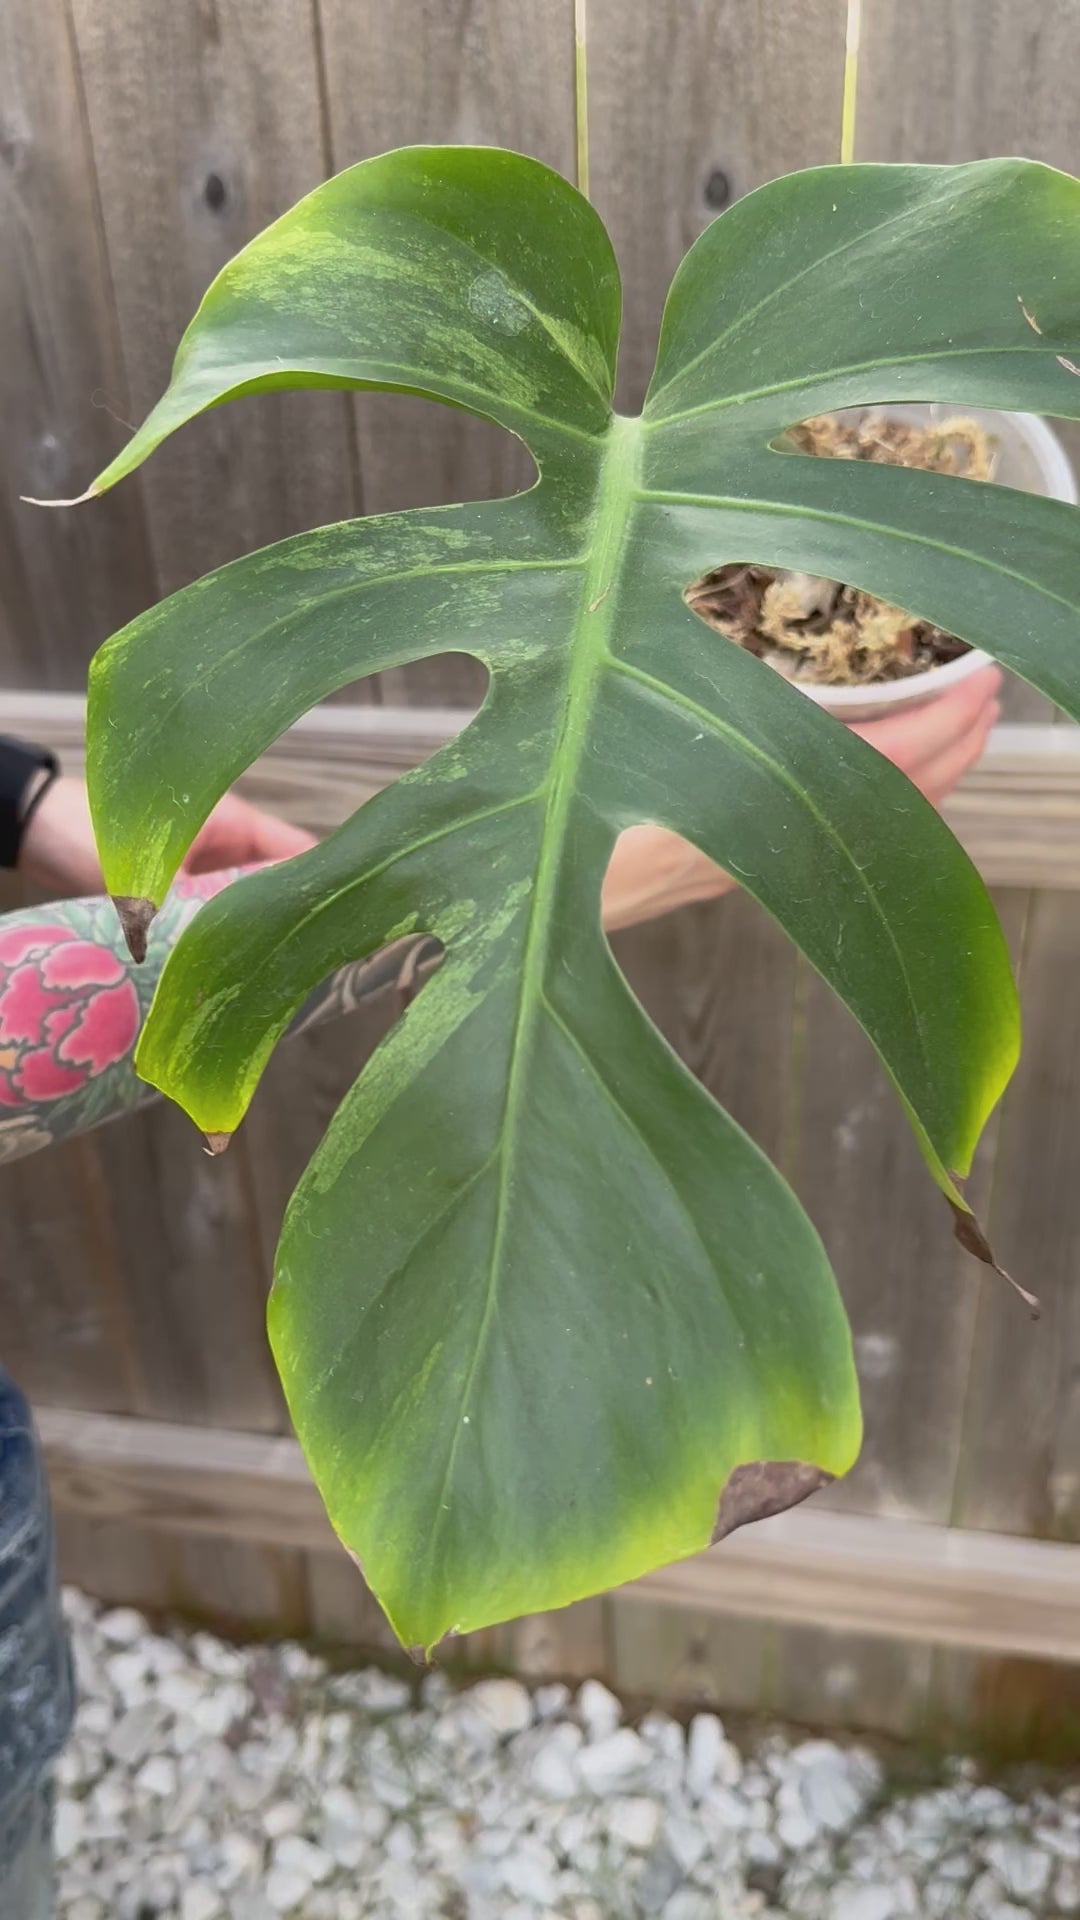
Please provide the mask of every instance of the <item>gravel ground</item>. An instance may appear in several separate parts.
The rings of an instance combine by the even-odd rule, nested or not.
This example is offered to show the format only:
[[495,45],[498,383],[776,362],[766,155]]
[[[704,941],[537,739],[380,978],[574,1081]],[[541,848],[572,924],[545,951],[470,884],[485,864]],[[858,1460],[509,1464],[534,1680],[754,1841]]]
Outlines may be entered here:
[[163,1637],[130,1609],[101,1612],[83,1595],[66,1595],[82,1701],[75,1735],[60,1764],[57,1818],[61,1920],[362,1920],[535,1920],[539,1914],[586,1920],[899,1920],[905,1916],[1000,1920],[1080,1914],[1080,1787],[1012,1798],[957,1761],[934,1789],[903,1792],[885,1780],[879,1760],[863,1747],[773,1733],[746,1753],[730,1741],[716,1715],[699,1713],[686,1728],[659,1711],[627,1725],[619,1701],[596,1681],[577,1691],[496,1678],[455,1692],[437,1672],[416,1685],[375,1669],[334,1673],[298,1645],[237,1649],[205,1633]]

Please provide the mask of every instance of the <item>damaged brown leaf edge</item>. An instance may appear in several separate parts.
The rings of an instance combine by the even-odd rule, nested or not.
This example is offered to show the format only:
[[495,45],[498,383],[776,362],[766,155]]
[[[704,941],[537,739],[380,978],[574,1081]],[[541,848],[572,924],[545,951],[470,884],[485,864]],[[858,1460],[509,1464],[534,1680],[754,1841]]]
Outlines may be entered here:
[[709,1545],[715,1545],[743,1526],[779,1514],[801,1503],[833,1481],[836,1476],[811,1463],[796,1461],[758,1461],[743,1464],[733,1470],[722,1489]]
[[[112,900],[120,920],[126,944],[134,962],[139,965],[145,960],[149,928],[157,912],[155,905],[150,899],[139,896],[113,896]],[[207,1153],[216,1157],[226,1150],[232,1137],[230,1132],[209,1132],[205,1135]]]

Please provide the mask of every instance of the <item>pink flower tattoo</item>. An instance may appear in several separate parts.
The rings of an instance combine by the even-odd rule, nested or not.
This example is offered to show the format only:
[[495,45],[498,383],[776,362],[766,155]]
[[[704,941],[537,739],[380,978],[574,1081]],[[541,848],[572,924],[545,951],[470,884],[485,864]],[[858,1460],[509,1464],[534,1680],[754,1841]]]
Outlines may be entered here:
[[135,988],[118,956],[99,944],[77,937],[75,930],[56,919],[31,925],[17,924],[0,931],[0,1107],[14,1108],[55,1100],[72,1093],[131,1052],[138,1029],[141,1012]]

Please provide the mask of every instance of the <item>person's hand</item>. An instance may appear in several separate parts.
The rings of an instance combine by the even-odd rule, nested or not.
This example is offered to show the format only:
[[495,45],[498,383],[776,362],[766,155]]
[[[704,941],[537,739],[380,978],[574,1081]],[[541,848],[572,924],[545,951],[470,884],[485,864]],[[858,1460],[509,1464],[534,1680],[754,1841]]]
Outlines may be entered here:
[[[882,719],[853,724],[852,730],[898,766],[935,806],[939,804],[980,757],[990,731],[1001,713],[998,698],[1002,674],[991,666],[971,676],[941,698]],[[671,831],[651,824],[627,828],[616,843],[602,889],[602,915],[605,928],[610,931],[658,917],[684,905],[717,897],[735,888],[735,881],[697,849]]]
[[989,666],[970,676],[941,698],[879,720],[855,723],[850,729],[882,753],[904,772],[933,804],[937,807],[982,755],[989,733],[1000,716],[1001,671]]
[[215,871],[228,867],[278,861],[307,850],[316,843],[310,833],[261,810],[232,793],[227,793],[217,805],[192,843],[182,863],[182,870],[191,874]]
[[[19,872],[36,885],[62,896],[101,893],[104,884],[95,846],[85,785],[82,781],[65,777],[54,781],[33,812],[20,848]],[[214,810],[188,851],[182,867],[189,873],[204,873],[222,868],[283,859],[314,845],[312,835],[256,808],[233,794],[227,794]]]

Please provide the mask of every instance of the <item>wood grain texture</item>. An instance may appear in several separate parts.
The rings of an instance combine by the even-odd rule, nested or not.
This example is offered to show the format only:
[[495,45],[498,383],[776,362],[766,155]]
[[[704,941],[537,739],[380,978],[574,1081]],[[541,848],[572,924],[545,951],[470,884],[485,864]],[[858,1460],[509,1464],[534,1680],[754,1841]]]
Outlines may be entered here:
[[772,1677],[772,1705],[786,1717],[816,1727],[867,1730],[912,1739],[922,1735],[928,1715],[935,1648],[903,1639],[894,1640],[835,1628],[791,1625],[776,1633],[777,1651]]
[[[1070,1182],[1061,1146],[1048,1145],[1067,1122],[1066,1067],[1055,1059],[1059,1041],[1075,1061],[1066,976],[1076,942],[1067,925],[1070,902],[1041,899],[1030,903],[1025,996],[1025,1055],[1005,1106],[1004,1134],[994,1190],[994,1232],[1007,1257],[1051,1295],[1041,1326],[1019,1329],[995,1289],[981,1282],[961,1406],[964,1432],[951,1511],[973,1524],[1071,1532],[1080,1519],[1075,1470],[1080,1460],[1051,1464],[1060,1444],[1066,1457],[1075,1450],[1080,1399],[1070,1387],[1066,1340],[1074,1337],[1062,1264],[1075,1249]],[[1076,110],[1080,92],[1075,55],[1076,10],[1064,0],[1046,0],[1018,10],[993,0],[974,10],[960,0],[901,7],[888,0],[869,11],[859,78],[859,156],[884,159],[959,160],[1000,152],[1022,152],[1074,171],[1080,163]],[[1014,684],[1007,693],[1008,714],[1051,717],[1047,702]],[[933,1679],[937,1693],[955,1689],[959,1677],[940,1659]],[[986,1666],[966,1675],[972,1693],[996,1690]],[[1080,446],[1076,427],[1065,425],[1062,434],[1075,459]],[[1051,1010],[1042,996],[1052,980],[1060,996]]]
[[1018,152],[1068,170],[1080,168],[1080,77],[1076,57],[1076,12],[1073,0],[1030,0],[1021,8],[1006,0],[980,0],[976,8],[966,0],[872,0],[864,6],[859,55],[855,151],[858,160],[953,162]]
[[[394,146],[431,142],[500,144],[532,155],[574,178],[573,0],[536,0],[528,7],[499,0],[397,0],[392,9],[364,0],[320,0],[332,163],[336,170]],[[370,394],[356,399],[364,512],[508,495],[529,483],[535,469],[524,448],[503,430],[453,410],[410,397]],[[386,698],[420,703],[473,702],[483,691],[486,676],[478,664],[457,654],[383,676]]]
[[134,1526],[126,1520],[101,1520],[70,1509],[57,1509],[54,1501],[54,1519],[61,1581],[77,1586],[106,1603],[134,1605],[153,1615],[169,1613],[176,1605],[176,1546],[160,1530]]
[[[968,1356],[958,1393],[962,1427],[950,1518],[972,1525],[1076,1538],[1080,1524],[1080,1389],[1077,1384],[1075,1286],[1080,1239],[1074,1152],[1076,1089],[1080,1039],[1076,994],[1080,933],[1075,894],[1029,894],[1020,976],[1025,1049],[999,1119],[999,1147],[990,1224],[1000,1255],[1030,1277],[1044,1303],[1039,1324],[1018,1325],[993,1286],[979,1285]],[[1043,1669],[1021,1660],[937,1651],[931,1677],[931,1706],[943,1732],[962,1724],[979,1724],[996,1750],[1052,1753],[1065,1726],[1075,1738],[1075,1700],[1061,1688],[1047,1688]]]
[[[285,1406],[264,1329],[272,1245],[261,1229],[248,1146],[241,1137],[227,1155],[211,1160],[199,1135],[180,1111],[165,1102],[119,1121],[94,1143],[100,1156],[116,1254],[114,1280],[139,1371],[134,1410],[187,1422],[275,1433],[288,1426]],[[243,1543],[235,1535],[207,1546],[196,1538],[174,1542],[170,1563],[170,1605],[226,1626],[299,1632],[306,1628],[308,1602],[304,1555],[259,1542]]]
[[[1080,70],[1076,56],[1077,15],[1074,0],[977,0],[876,0],[864,7],[856,102],[855,158],[897,162],[952,163],[1018,153],[1076,173],[1080,168]],[[1050,703],[1017,680],[1008,681],[1004,711],[1010,720],[1052,718]],[[1080,460],[1080,430],[1075,423],[1056,423],[1074,462]]]
[[0,1355],[35,1406],[57,1402],[116,1412],[136,1410],[141,1379],[138,1357],[116,1273],[116,1248],[96,1140],[72,1140],[29,1161],[0,1167]]
[[613,1669],[610,1642],[611,1598],[599,1595],[550,1613],[527,1616],[496,1629],[489,1635],[468,1637],[480,1643],[476,1650],[470,1650],[471,1663],[476,1665],[479,1652],[488,1663],[507,1667],[533,1685],[554,1679],[581,1679],[594,1675],[610,1675]]
[[782,172],[838,159],[844,51],[844,7],[833,0],[756,0],[685,0],[678,7],[623,5],[620,0],[588,0],[587,48],[590,193],[613,238],[623,277],[625,319],[618,402],[627,410],[639,409],[651,368],[666,288],[684,252],[723,204]]
[[306,1595],[297,1578],[298,1557],[282,1550],[216,1538],[171,1536],[158,1529],[93,1517],[66,1508],[56,1513],[56,1532],[61,1580],[80,1587],[105,1602],[139,1607],[154,1619],[207,1625],[242,1639],[258,1632],[305,1633],[311,1628]]
[[[864,1444],[856,1468],[824,1496],[827,1504],[856,1511],[945,1522],[950,1518],[962,1420],[961,1386],[966,1372],[984,1269],[956,1244],[950,1211],[929,1175],[892,1084],[860,1028],[817,976],[808,974],[798,1156],[793,1183],[823,1239],[838,1278],[852,1327],[865,1422]],[[983,1136],[966,1192],[980,1218],[987,1215],[998,1140],[996,1118]],[[1016,958],[1023,934],[1024,897],[1002,894],[994,901]],[[1022,1339],[1027,1329],[1025,1309],[1005,1282],[994,1278],[1013,1331]]]
[[[1080,887],[1080,727],[1003,724],[993,730],[983,757],[944,805],[944,816],[989,884],[1007,889],[1033,886],[1072,890]],[[316,709],[301,719],[243,776],[238,786],[248,797],[321,835],[399,774],[430,756],[467,722],[468,708],[343,705]],[[654,1015],[671,1037],[684,1030],[688,1042],[729,1059],[728,1086],[739,1112],[749,1115],[756,1102],[775,1112],[777,1086],[759,1087],[757,1049],[766,1042],[725,1009],[725,990],[705,996],[700,982],[688,987],[685,1006],[672,983],[682,950],[707,968],[712,988],[727,990],[739,975],[718,948],[708,908],[702,918],[648,934],[637,959],[636,935],[619,945],[625,966],[636,982],[652,972],[671,975]],[[84,704],[79,696],[16,692],[4,697],[5,724],[55,748],[68,772],[82,772]],[[769,1025],[778,985],[775,975],[777,946],[760,955],[762,978],[756,989]],[[769,924],[748,905],[739,911],[759,928]]]
[[1080,1072],[1080,904],[1075,895],[1040,894],[1033,905],[1022,962],[1021,987],[1024,1045],[1020,1065],[1004,1101],[1001,1144],[991,1212],[991,1229],[1002,1259],[1037,1290],[1044,1310],[1037,1325],[1020,1322],[995,1289],[982,1286],[964,1407],[962,1448],[953,1514],[963,1525],[1080,1539],[1080,1300],[1075,1283],[1080,1266],[1080,1183],[1077,1179],[1076,1089]]
[[0,414],[0,683],[60,687],[82,686],[89,655],[107,634],[154,598],[155,582],[140,483],[85,512],[47,512],[20,502],[20,494],[63,498],[78,493],[109,456],[118,432],[105,407],[126,411],[129,396],[97,204],[94,165],[82,109],[81,84],[63,0],[14,0],[0,10]]
[[[985,1272],[955,1241],[948,1209],[927,1171],[895,1092],[865,1036],[819,978],[808,971],[795,1187],[825,1241],[851,1322],[864,1420],[864,1443],[853,1471],[823,1496],[823,1504],[842,1510],[947,1524],[952,1514],[963,1417],[963,1385],[968,1373]],[[773,1698],[786,1714],[818,1723],[875,1726],[892,1733],[914,1735],[928,1718],[936,1669],[929,1649],[811,1627],[791,1627],[779,1638]],[[981,1140],[967,1191],[976,1212],[985,1220],[1000,1136],[995,1115]],[[1028,895],[999,895],[996,906],[1016,952],[1021,942]],[[991,1276],[1019,1338],[1027,1332],[1022,1305],[1004,1281]]]
[[683,1707],[769,1713],[773,1704],[773,1673],[781,1631],[770,1623],[720,1614],[692,1606],[628,1597],[621,1591],[609,1597],[612,1686],[625,1702],[676,1703]]
[[[256,13],[241,0],[120,0],[105,8],[92,0],[71,0],[100,191],[103,226],[125,348],[132,417],[142,417],[165,387],[175,347],[209,281],[238,248],[323,178],[325,154],[318,61],[309,0],[286,0]],[[144,472],[151,536],[163,593],[238,554],[304,528],[356,511],[355,460],[343,395],[310,393],[259,396],[213,411],[159,450]],[[123,429],[114,427],[113,452],[123,443]]]
[[282,1398],[266,1340],[264,1314],[269,1277],[267,1255],[260,1232],[247,1149],[238,1139],[237,1152],[211,1159],[200,1136],[180,1110],[164,1102],[127,1116],[102,1132],[95,1143],[103,1167],[113,1239],[116,1283],[139,1368],[133,1410],[166,1418],[273,1432],[286,1422]]
[[310,1632],[319,1640],[332,1646],[357,1647],[378,1651],[401,1658],[400,1645],[358,1569],[342,1547],[335,1542],[331,1549],[307,1553],[306,1562]]

